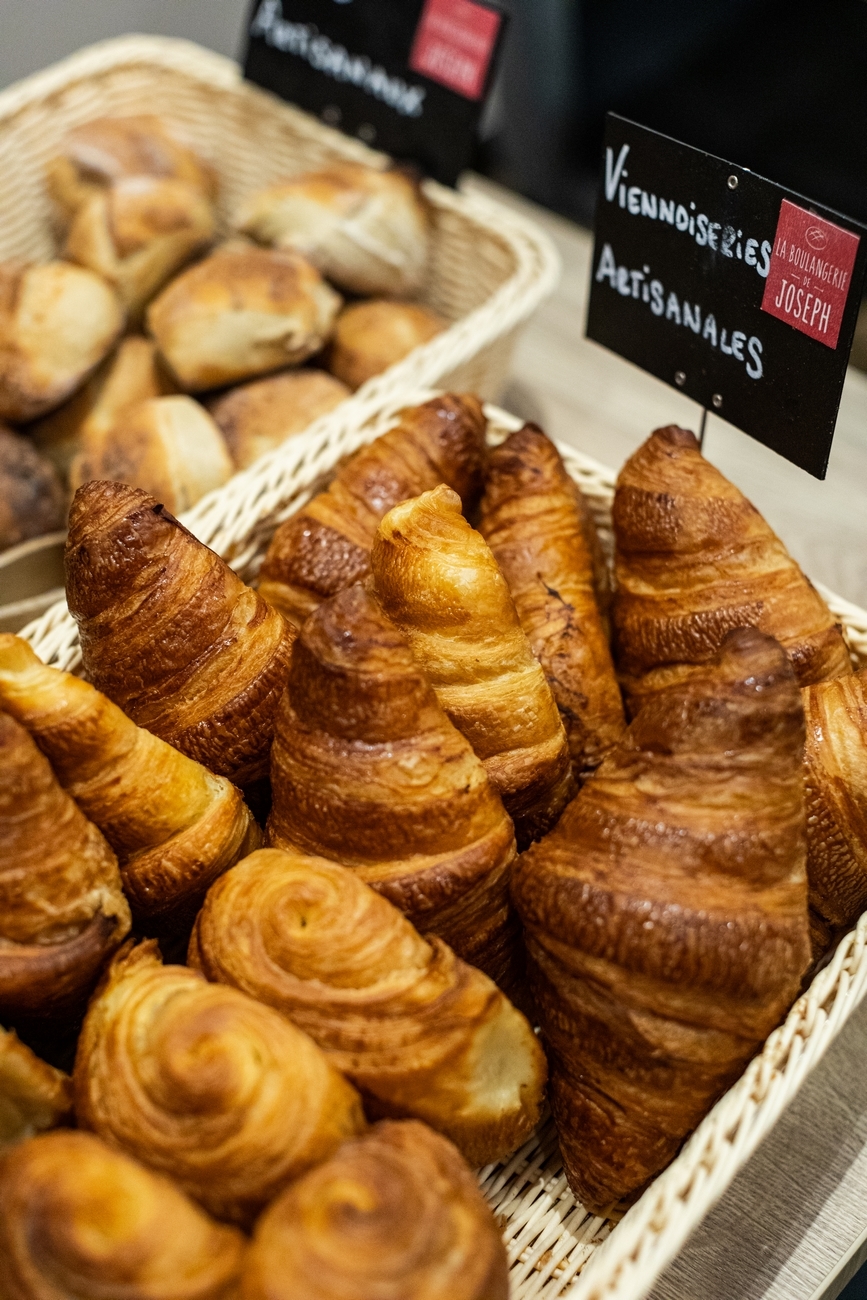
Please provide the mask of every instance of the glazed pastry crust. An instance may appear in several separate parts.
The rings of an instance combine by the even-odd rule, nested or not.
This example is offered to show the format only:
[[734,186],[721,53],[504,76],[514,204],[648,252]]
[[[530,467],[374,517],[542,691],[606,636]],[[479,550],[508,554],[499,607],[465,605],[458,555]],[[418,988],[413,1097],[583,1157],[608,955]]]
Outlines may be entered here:
[[207,984],[198,973],[182,966],[162,966],[155,942],[148,941],[131,950],[125,948],[112,963],[90,1005],[79,1042],[73,1078],[78,1124],[173,1179],[216,1217],[247,1226],[285,1184],[328,1157],[346,1139],[365,1129],[359,1096],[308,1037],[275,1011],[227,985]]
[[371,556],[376,594],[386,612],[406,635],[446,714],[472,745],[514,821],[519,849],[546,832],[556,821],[574,790],[567,739],[549,684],[523,630],[509,588],[486,542],[463,518],[459,497],[444,485],[393,508],[378,529]]
[[450,1143],[416,1121],[380,1123],[366,1136],[346,1144],[334,1157],[287,1190],[268,1210],[258,1224],[243,1279],[241,1300],[364,1300],[371,1296],[399,1297],[403,1300],[508,1300],[507,1257],[493,1217],[472,1174]]
[[671,426],[656,431],[625,464],[619,476],[613,507],[616,594],[613,609],[616,663],[632,715],[648,695],[671,684],[683,682],[713,655],[730,629],[752,625],[777,639],[788,654],[802,687],[852,672],[844,639],[826,604],[751,503],[702,456],[693,433]]
[[0,1256],[3,1260],[2,1295],[9,1300],[80,1300],[84,1297],[123,1296],[125,1300],[234,1300],[247,1246],[238,1229],[214,1223],[167,1178],[158,1175],[86,1132],[58,1131],[21,1143],[0,1165]]
[[447,327],[447,322],[432,310],[420,304],[376,299],[352,304],[343,310],[337,320],[328,354],[328,369],[353,390],[405,357],[417,347],[429,341]]
[[307,1033],[363,1092],[369,1113],[418,1117],[453,1140],[471,1163],[480,1165],[505,1158],[528,1138],[538,1120],[546,1074],[545,1058],[528,1023],[486,976],[462,961],[438,938],[423,939],[401,913],[350,870],[321,858],[263,849],[244,860],[212,887],[195,927],[188,960],[210,979],[232,985],[278,1010]]
[[593,771],[621,736],[625,725],[622,703],[604,625],[596,598],[594,556],[586,535],[586,509],[582,509],[579,489],[572,481],[554,444],[535,425],[525,425],[491,453],[479,528],[506,579],[523,628],[547,678],[563,720],[576,775],[583,778]]
[[397,425],[354,455],[338,472],[331,485],[276,530],[261,568],[260,592],[297,626],[324,600],[369,575],[369,554],[380,520],[396,504],[445,482],[459,494],[466,508],[473,506],[481,490],[484,470],[486,421],[479,401],[470,395],[448,394],[402,412]]
[[67,600],[79,627],[84,665],[88,679],[138,723],[213,771],[243,786],[266,775],[276,707],[284,686],[294,634],[277,611],[239,579],[217,555],[199,542],[149,494],[117,483],[90,482],[78,490],[72,504],[66,555]]
[[273,450],[294,434],[299,433],[350,395],[348,387],[324,371],[311,368],[287,372],[238,386],[208,403],[208,409],[223,434],[236,469],[246,468],[261,456]]
[[52,1128],[68,1119],[72,1108],[71,1084],[67,1075],[42,1060],[11,1031],[0,1029],[0,1156],[6,1146],[32,1136],[39,1131]]
[[649,699],[620,744],[582,789],[553,832],[519,859],[512,891],[525,928],[531,979],[549,1052],[552,1103],[569,1182],[582,1204],[595,1213],[636,1192],[669,1161],[718,1096],[735,1080],[795,999],[809,961],[803,762],[804,714],[792,669],[780,645],[752,628],[730,633],[716,657],[683,684]]

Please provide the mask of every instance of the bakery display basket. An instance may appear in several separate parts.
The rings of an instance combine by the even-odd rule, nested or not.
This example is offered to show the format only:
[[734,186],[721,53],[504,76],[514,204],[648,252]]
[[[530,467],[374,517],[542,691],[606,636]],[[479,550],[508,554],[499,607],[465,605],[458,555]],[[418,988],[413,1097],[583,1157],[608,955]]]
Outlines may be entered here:
[[[506,1163],[479,1172],[508,1248],[513,1300],[640,1300],[770,1130],[867,991],[867,914],[841,939],[831,957],[733,1087],[718,1102],[667,1169],[659,1175],[631,1208],[607,1220],[588,1214],[568,1189],[550,1120]],[[182,522],[252,582],[274,529],[322,487],[341,459],[391,426],[397,406],[427,399],[431,391],[421,390],[351,423],[337,410],[185,513]],[[43,659],[61,668],[74,669],[80,661],[75,626],[62,601],[23,632]],[[566,445],[560,445],[566,466],[586,495],[605,545],[611,545],[610,513],[615,473]],[[822,591],[841,623],[855,662],[867,663],[867,613],[827,591]],[[497,442],[522,423],[499,409],[488,407],[491,440]]]

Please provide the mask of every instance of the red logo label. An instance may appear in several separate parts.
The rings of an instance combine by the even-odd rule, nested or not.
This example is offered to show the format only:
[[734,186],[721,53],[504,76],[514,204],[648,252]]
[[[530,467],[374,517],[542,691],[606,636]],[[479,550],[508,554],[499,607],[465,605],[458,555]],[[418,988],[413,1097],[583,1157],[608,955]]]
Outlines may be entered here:
[[426,0],[415,36],[410,59],[410,68],[471,100],[479,100],[482,96],[501,21],[500,14],[470,0]]
[[763,310],[831,348],[836,348],[860,239],[854,234],[784,199],[780,211],[767,280],[761,305]]

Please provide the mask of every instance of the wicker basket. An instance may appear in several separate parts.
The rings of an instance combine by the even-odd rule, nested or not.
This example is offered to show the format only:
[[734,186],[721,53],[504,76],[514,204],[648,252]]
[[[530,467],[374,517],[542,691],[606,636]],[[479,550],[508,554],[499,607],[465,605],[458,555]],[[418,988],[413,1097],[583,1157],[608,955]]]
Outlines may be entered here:
[[[148,36],[128,36],[96,44],[0,93],[0,172],[8,181],[0,190],[0,258],[49,259],[57,250],[51,208],[44,181],[45,166],[70,128],[96,117],[158,111],[167,118],[181,137],[216,167],[221,181],[218,211],[222,234],[241,197],[280,178],[340,159],[354,159],[385,167],[387,158],[243,80],[236,63],[187,41]],[[504,383],[518,332],[539,303],[556,285],[560,265],[552,243],[533,223],[486,198],[463,195],[429,180],[423,186],[431,207],[433,227],[432,250],[423,300],[452,323],[448,329],[366,384],[339,407],[340,418],[354,426],[402,392],[425,385],[471,390],[489,398],[496,397]]]
[[[619,1222],[591,1216],[578,1204],[566,1184],[550,1120],[505,1165],[486,1168],[479,1174],[506,1240],[510,1258],[513,1300],[640,1300],[772,1126],[867,990],[867,913],[854,931],[841,940],[828,966],[821,971],[736,1084],[716,1105],[677,1157]],[[334,437],[303,434],[216,495],[209,506],[186,513],[184,523],[223,555],[248,579],[254,578],[276,523],[298,509],[326,480],[338,460],[388,427],[394,415],[387,411],[353,429],[330,430]],[[612,548],[610,512],[615,477],[612,471],[563,444],[560,448],[568,468],[587,496],[606,547]],[[72,670],[80,660],[74,623],[62,602],[23,632],[45,661]],[[830,606],[841,619],[855,660],[867,663],[867,613],[825,591]],[[489,406],[491,441],[499,441],[522,422]],[[432,394],[419,391],[411,400],[422,401]]]

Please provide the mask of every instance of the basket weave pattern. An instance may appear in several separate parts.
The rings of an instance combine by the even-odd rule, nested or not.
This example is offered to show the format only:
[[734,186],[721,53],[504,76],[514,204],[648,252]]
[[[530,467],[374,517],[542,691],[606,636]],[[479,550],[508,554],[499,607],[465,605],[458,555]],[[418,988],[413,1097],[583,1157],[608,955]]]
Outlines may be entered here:
[[[640,1300],[767,1133],[867,991],[867,913],[854,931],[841,940],[828,966],[821,971],[733,1088],[719,1101],[676,1158],[620,1221],[589,1215],[568,1190],[550,1119],[507,1163],[483,1169],[479,1175],[506,1242],[511,1265],[512,1300]],[[394,423],[394,412],[385,411],[356,429],[326,427],[293,440],[184,516],[184,522],[249,580],[254,578],[276,524],[296,511],[328,478],[338,461]],[[559,445],[567,467],[587,497],[605,546],[612,551],[611,511],[615,473],[568,446]],[[23,632],[44,660],[69,670],[80,662],[75,625],[62,602]],[[867,664],[867,613],[823,590],[844,629],[855,662]],[[499,442],[522,422],[495,407],[488,407],[490,441]],[[432,395],[424,390],[413,395],[413,403]]]

